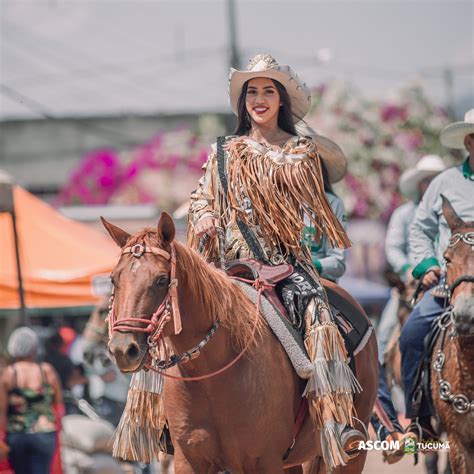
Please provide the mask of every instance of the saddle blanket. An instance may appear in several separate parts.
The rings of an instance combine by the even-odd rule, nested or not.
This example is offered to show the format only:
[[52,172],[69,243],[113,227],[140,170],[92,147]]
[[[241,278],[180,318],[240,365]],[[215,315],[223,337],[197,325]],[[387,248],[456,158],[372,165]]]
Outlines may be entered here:
[[[350,365],[355,375],[354,357],[365,345],[373,330],[371,323],[361,308],[352,304],[336,292],[337,285],[323,281],[336,323],[344,339],[350,358]],[[313,365],[307,355],[304,345],[302,334],[294,328],[288,319],[262,294],[261,299],[261,305],[262,313],[269,326],[284,348],[298,376],[307,380],[313,373]],[[239,286],[253,303],[257,305],[258,297],[258,292],[251,286],[235,279],[233,283]]]

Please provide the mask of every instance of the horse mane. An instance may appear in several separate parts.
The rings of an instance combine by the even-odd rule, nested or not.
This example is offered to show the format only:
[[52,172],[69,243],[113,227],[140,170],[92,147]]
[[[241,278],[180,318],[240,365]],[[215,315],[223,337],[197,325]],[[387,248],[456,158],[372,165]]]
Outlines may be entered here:
[[[202,307],[206,309],[206,314],[211,325],[218,319],[221,325],[229,330],[232,343],[235,350],[243,350],[255,331],[255,336],[251,346],[255,347],[256,342],[261,339],[265,322],[260,314],[255,322],[255,306],[238,286],[223,272],[213,267],[196,252],[174,239],[173,244],[176,251],[177,270],[179,281],[178,288],[187,287]],[[150,246],[160,246],[157,230],[153,228],[144,228],[127,241],[128,246],[140,243]],[[187,324],[183,319],[183,325]]]

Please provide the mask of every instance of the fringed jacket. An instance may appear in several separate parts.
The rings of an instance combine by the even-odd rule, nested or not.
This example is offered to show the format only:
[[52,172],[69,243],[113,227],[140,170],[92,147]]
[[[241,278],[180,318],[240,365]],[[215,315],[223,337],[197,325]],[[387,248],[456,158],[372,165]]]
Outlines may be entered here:
[[[211,216],[217,219],[219,227],[225,231],[225,259],[230,260],[253,256],[237,225],[238,219],[246,224],[258,241],[270,260],[276,264],[287,261],[290,256],[301,262],[312,262],[309,247],[312,242],[304,241],[305,221],[310,224],[312,240],[319,243],[324,235],[330,245],[345,248],[351,244],[343,227],[334,214],[324,192],[320,153],[317,143],[308,137],[292,137],[278,152],[245,136],[232,136],[227,138],[225,147],[228,183],[228,192],[224,193],[218,176],[216,145],[203,168],[204,174],[199,181],[199,186],[191,195],[188,231],[188,246],[197,249],[199,241],[194,232],[194,226],[201,219]],[[204,255],[210,261],[218,260],[218,238],[205,250]]]

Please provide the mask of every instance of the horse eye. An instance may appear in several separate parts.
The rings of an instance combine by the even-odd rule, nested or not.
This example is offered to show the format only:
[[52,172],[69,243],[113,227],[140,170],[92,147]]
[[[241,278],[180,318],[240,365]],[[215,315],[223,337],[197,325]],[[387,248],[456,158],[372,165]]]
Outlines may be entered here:
[[167,286],[169,281],[169,279],[167,275],[163,276],[161,276],[156,279],[155,284],[160,287]]

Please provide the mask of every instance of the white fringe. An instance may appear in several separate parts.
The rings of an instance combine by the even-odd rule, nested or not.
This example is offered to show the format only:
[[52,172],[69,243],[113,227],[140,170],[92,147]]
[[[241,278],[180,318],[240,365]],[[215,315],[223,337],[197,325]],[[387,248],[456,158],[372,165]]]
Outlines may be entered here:
[[129,389],[135,389],[158,394],[162,394],[164,383],[164,378],[161,373],[154,371],[150,370],[146,371],[145,370],[141,370],[138,372],[133,373],[132,377],[130,382]]
[[324,427],[321,431],[320,436],[321,442],[322,456],[328,470],[331,470],[339,466],[345,466],[349,458],[344,451],[340,440],[340,436],[337,429],[337,426],[334,420],[328,420],[324,425]]

